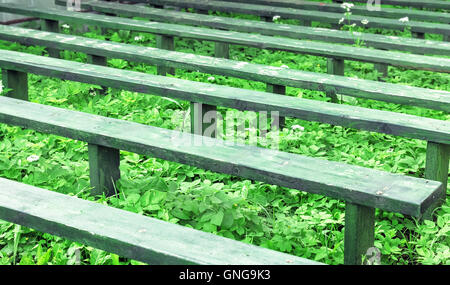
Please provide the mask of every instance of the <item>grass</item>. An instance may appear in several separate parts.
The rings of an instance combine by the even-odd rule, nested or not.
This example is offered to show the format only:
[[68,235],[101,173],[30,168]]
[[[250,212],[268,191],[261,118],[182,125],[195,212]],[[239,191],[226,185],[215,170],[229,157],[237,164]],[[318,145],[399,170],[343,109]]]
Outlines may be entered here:
[[[223,236],[330,264],[343,264],[344,202],[299,191],[215,173],[192,167],[121,151],[121,179],[117,182],[118,195],[113,197],[89,197],[89,177],[87,147],[86,143],[0,124],[0,176],[66,194],[90,200]],[[280,149],[284,151],[419,177],[424,175],[426,142],[287,118],[287,127],[280,132]],[[189,120],[186,116],[190,102],[169,100],[165,98],[108,88],[105,96],[100,95],[98,86],[38,76],[30,75],[30,101],[171,129],[189,130]],[[400,214],[376,211],[375,247],[381,250],[381,264],[450,264],[450,198],[437,212],[435,221],[420,222]],[[27,228],[0,221],[0,264],[141,264],[100,250]],[[289,68],[326,73],[326,58],[238,46],[231,46],[231,59],[276,66],[287,65]],[[386,82],[450,91],[449,75],[424,71],[416,71],[390,67]],[[450,120],[449,113],[370,100],[343,97],[341,103],[444,120]],[[265,83],[177,69],[175,77],[190,80],[264,91]],[[150,34],[110,31],[104,36],[97,30],[90,30],[85,36],[145,46],[155,46],[155,38]],[[176,38],[176,51],[213,56],[213,43]],[[345,76],[375,80],[378,76],[370,63],[348,62]],[[109,59],[108,66],[156,74],[156,67],[117,59]],[[323,92],[287,87],[287,95],[323,101],[328,100]],[[43,47],[28,47],[0,41],[0,48],[42,55],[47,53]],[[82,62],[86,61],[86,55],[64,51],[63,58]],[[65,28],[65,33],[76,33],[76,27]],[[245,117],[251,114],[234,111]],[[39,159],[28,159],[34,155]]]

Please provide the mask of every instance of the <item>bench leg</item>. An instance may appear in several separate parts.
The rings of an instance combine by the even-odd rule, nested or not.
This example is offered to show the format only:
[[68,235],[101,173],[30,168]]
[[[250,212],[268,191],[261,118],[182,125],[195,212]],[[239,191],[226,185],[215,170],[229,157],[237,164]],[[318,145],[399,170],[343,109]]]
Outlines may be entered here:
[[301,26],[311,27],[312,21],[310,20],[300,20],[299,22]]
[[27,73],[11,70],[2,69],[2,82],[5,89],[13,89],[7,93],[6,96],[17,99],[28,101],[28,80]]
[[[102,56],[92,55],[88,54],[87,57],[87,61],[88,63],[103,66],[107,66],[107,58]],[[107,88],[108,87],[102,86],[102,88],[100,91],[101,94],[106,94]]]
[[[58,21],[42,19],[41,22],[41,28],[44,32],[45,31],[56,33],[59,33],[60,31],[59,26],[59,22]],[[60,56],[60,50],[52,48],[49,48],[47,49],[50,56],[50,57],[59,58]]]
[[229,53],[229,44],[225,43],[217,42],[215,42],[215,57],[219,58],[223,58],[228,59],[230,58]]
[[431,219],[433,212],[437,207],[442,205],[445,201],[448,181],[449,161],[450,157],[450,146],[442,144],[432,142],[428,142],[427,145],[426,163],[425,172],[425,178],[428,179],[438,181],[442,183],[443,187],[442,195],[439,200],[436,204],[431,206],[429,209],[423,216],[424,219]]
[[[284,95],[286,94],[286,86],[279,85],[267,84],[267,92],[272,93]],[[282,130],[285,126],[285,117],[283,117],[277,116],[279,117],[274,117],[274,121],[272,124],[272,128],[274,127],[278,127],[278,129]]]
[[269,22],[273,22],[273,17],[267,16],[260,16],[260,20],[262,21]]
[[[156,35],[156,38],[157,48],[161,49],[170,50],[174,50],[174,38],[171,36],[160,35]],[[161,66],[157,66],[157,74],[160,75],[164,75],[169,74],[174,75],[175,73],[175,69],[170,67]]]
[[443,41],[450,42],[450,35],[444,35],[443,37]]
[[101,195],[103,192],[106,196],[110,196],[116,194],[114,186],[116,181],[120,178],[120,172],[119,168],[120,162],[120,154],[119,150],[101,146],[93,144],[88,144],[89,159],[90,175],[90,181],[92,189],[91,193],[93,196],[97,195]]
[[217,107],[215,106],[199,103],[191,102],[190,108],[191,128],[191,133],[194,134],[201,135],[214,138],[217,136]]
[[376,209],[346,202],[345,219],[344,253],[344,264],[349,265],[361,265],[363,260],[362,257],[366,255],[368,249],[374,246],[375,216],[375,210]]
[[415,32],[411,32],[413,38],[421,39],[425,39],[425,33]]
[[[339,75],[343,76],[344,74],[344,60],[342,59],[328,58],[327,61],[327,73],[330,74]],[[331,102],[336,103],[339,101],[335,92],[333,91],[328,91],[330,92],[326,92],[327,97],[331,98]]]
[[377,63],[373,65],[376,71],[377,70],[379,74],[378,79],[380,81],[384,81],[383,78],[388,76],[388,66],[387,64]]

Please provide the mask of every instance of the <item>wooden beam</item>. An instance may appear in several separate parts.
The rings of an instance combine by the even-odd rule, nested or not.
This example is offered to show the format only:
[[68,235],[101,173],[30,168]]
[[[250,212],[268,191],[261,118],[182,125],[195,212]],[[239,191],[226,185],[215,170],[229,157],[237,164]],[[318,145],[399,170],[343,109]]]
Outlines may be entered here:
[[[174,50],[174,38],[173,36],[161,35],[156,35],[156,38],[157,48],[161,49],[170,50],[170,51]],[[160,65],[158,66],[157,67],[157,74],[160,75],[164,75],[169,74],[174,75],[175,73],[175,69],[170,67]]]
[[428,179],[437,181],[443,184],[439,199],[434,205],[430,207],[428,212],[424,214],[424,219],[432,219],[433,215],[433,211],[438,207],[445,203],[446,199],[447,188],[448,182],[449,162],[450,156],[450,147],[446,145],[429,141],[427,144],[426,162],[425,171],[425,178]]
[[22,72],[13,70],[2,69],[2,83],[4,89],[12,89],[5,95],[8,97],[28,101],[28,78],[27,73]]
[[215,106],[206,104],[191,102],[190,108],[191,128],[191,133],[194,134],[201,135],[214,138],[217,136],[217,107]]
[[[266,91],[270,93],[273,93],[282,95],[286,95],[286,86],[281,85],[267,84],[267,88]],[[285,126],[285,117],[277,116],[271,116],[275,119],[274,120],[272,127],[278,127],[280,130],[284,128]]]
[[[41,29],[44,31],[59,33],[60,31],[59,25],[59,21],[55,20],[42,19],[41,22]],[[47,49],[50,57],[59,58],[60,56],[60,51],[59,49],[49,48]]]
[[[327,73],[330,74],[339,75],[343,76],[344,74],[345,67],[345,63],[343,59],[329,58],[327,60]],[[337,95],[335,91],[327,91],[326,93],[327,97],[331,98],[331,102],[335,103],[339,102]]]
[[90,177],[90,181],[92,189],[90,193],[94,196],[104,194],[107,196],[111,196],[115,194],[115,183],[120,177],[120,172],[119,168],[120,162],[120,153],[118,149],[106,147],[95,144],[88,144]]
[[363,258],[366,254],[368,249],[374,246],[375,209],[346,202],[345,219],[344,253],[344,264],[349,265],[361,265]]

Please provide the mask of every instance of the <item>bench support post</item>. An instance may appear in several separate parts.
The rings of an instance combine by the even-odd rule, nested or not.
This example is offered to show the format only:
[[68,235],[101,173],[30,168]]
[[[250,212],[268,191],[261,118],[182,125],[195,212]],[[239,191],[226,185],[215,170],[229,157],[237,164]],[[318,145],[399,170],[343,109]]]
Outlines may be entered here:
[[2,69],[2,82],[5,89],[13,89],[7,93],[6,96],[17,99],[28,101],[28,78],[27,73],[12,70]]
[[[103,66],[107,66],[107,58],[102,56],[92,55],[88,54],[87,57],[87,61],[88,63]],[[102,89],[100,91],[101,94],[105,95],[108,87],[102,86]]]
[[379,63],[375,63],[374,66],[375,70],[377,70],[379,74],[378,79],[380,81],[382,81],[382,77],[383,78],[388,76],[388,65],[386,64]]
[[[174,37],[170,36],[160,35],[156,35],[156,40],[157,48],[161,49],[170,50],[174,50]],[[157,74],[165,76],[167,74],[175,75],[175,69],[170,67],[161,66],[157,66]]]
[[[286,86],[279,85],[267,84],[267,92],[272,93],[284,95],[286,95]],[[285,117],[278,117],[278,121],[278,125],[280,130],[284,128],[285,126]],[[276,120],[277,118],[273,118]]]
[[358,205],[347,202],[346,204],[345,217],[345,226],[344,249],[344,264],[349,265],[362,265],[362,257],[366,255],[368,249],[374,246],[375,213],[375,209],[373,208]]
[[217,136],[217,110],[216,106],[206,104],[191,102],[190,108],[191,128],[191,133],[194,134],[206,136],[214,138]]
[[218,58],[223,58],[228,59],[230,58],[229,53],[229,44],[225,43],[217,42],[215,42],[215,57]]
[[[41,29],[44,31],[56,33],[59,33],[60,29],[59,28],[59,22],[54,20],[41,19]],[[49,48],[47,49],[50,56],[51,57],[55,58],[59,58],[60,56],[60,50],[52,48]]]
[[445,41],[450,42],[450,35],[444,35],[443,37],[443,41]]
[[[343,59],[329,58],[327,60],[327,73],[330,74],[339,75],[344,76],[344,67],[345,67]],[[336,93],[333,91],[329,91],[327,92],[326,93],[327,97],[331,98],[331,102],[335,103],[339,102]]]
[[436,204],[431,206],[429,209],[423,216],[424,219],[431,219],[433,210],[437,207],[442,205],[445,201],[448,181],[449,161],[450,157],[450,146],[429,141],[427,144],[426,165],[425,170],[425,178],[428,179],[438,181],[442,183],[443,187],[442,195],[439,200]]
[[120,154],[119,150],[97,145],[93,144],[88,144],[89,159],[90,175],[90,183],[93,188],[91,192],[92,195],[101,195],[103,192],[106,196],[110,196],[115,194],[115,183],[120,177],[120,172],[119,168],[120,162]]
[[413,38],[421,39],[425,39],[425,33],[417,32],[411,32]]

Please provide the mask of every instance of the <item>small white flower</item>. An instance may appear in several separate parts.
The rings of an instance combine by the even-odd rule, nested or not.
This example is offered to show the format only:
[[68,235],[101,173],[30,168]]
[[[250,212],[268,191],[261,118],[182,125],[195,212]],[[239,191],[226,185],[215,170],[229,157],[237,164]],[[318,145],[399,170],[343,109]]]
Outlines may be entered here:
[[357,26],[356,25],[356,23],[354,23],[350,26],[353,27]]
[[214,81],[215,79],[215,77],[211,76],[206,79],[209,81]]
[[299,125],[293,125],[292,128],[294,130],[298,130],[303,131],[304,129],[305,128]]
[[282,65],[279,67],[284,68],[288,68],[290,67],[286,65]]
[[342,4],[341,3],[341,8],[348,10],[347,11],[348,13],[353,6],[354,8],[354,4],[350,3],[346,3],[346,2]]
[[68,29],[71,27],[67,24],[64,24],[63,23],[62,28]]
[[339,24],[342,24],[345,20],[346,19],[342,18],[339,20]]
[[370,22],[366,19],[364,19],[360,22],[364,25],[366,25]]
[[141,36],[137,36],[133,39],[136,41],[140,41],[143,40],[143,37]]
[[39,160],[39,156],[35,155],[29,155],[31,156],[27,157],[27,161],[29,162],[33,162]]
[[408,22],[409,20],[409,18],[407,17],[403,17],[405,18],[400,18],[399,21],[402,22]]
[[275,15],[272,20],[275,21],[280,19],[281,17],[279,15]]

